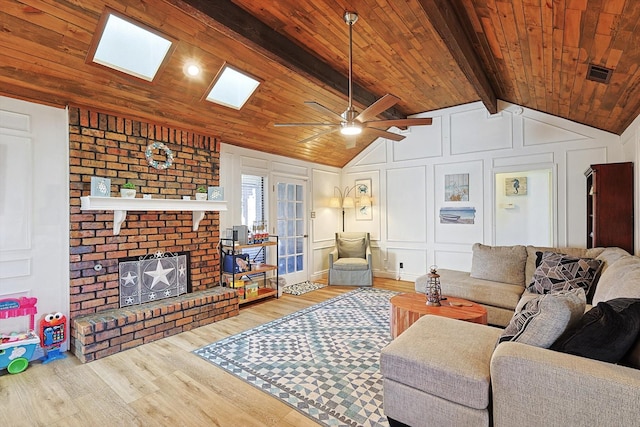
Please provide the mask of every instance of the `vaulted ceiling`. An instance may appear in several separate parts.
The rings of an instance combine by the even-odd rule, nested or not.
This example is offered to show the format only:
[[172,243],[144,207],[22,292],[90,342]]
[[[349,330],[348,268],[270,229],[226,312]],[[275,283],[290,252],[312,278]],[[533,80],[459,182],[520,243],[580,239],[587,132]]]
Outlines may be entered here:
[[[489,112],[497,112],[497,98],[618,134],[640,114],[640,1],[630,0],[283,0],[275,1],[225,0],[3,0],[0,10],[0,94],[56,106],[79,105],[214,136],[223,142],[266,152],[341,167],[374,140],[375,136],[358,137],[355,148],[346,148],[344,138],[337,133],[299,144],[324,128],[274,127],[276,122],[326,122],[327,115],[303,103],[314,100],[339,114],[347,108],[349,28],[342,19],[345,10],[356,11],[360,18],[353,27],[353,92],[355,108],[360,111],[389,92],[401,100],[378,118],[395,118],[481,100]],[[177,45],[156,79],[150,83],[89,63],[87,59],[105,6],[177,40]],[[248,103],[239,111],[202,100],[224,62],[244,70],[263,82]],[[586,80],[589,63],[614,70],[608,84]],[[205,71],[197,79],[188,78],[182,71],[185,61],[196,59]]]

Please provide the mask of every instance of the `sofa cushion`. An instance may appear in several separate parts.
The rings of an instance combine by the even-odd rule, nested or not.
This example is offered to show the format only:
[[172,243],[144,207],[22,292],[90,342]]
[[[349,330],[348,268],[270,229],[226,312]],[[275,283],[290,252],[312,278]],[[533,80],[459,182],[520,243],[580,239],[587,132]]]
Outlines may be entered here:
[[368,270],[369,268],[368,261],[363,258],[341,258],[333,263],[333,269],[338,270],[353,271]]
[[612,363],[618,363],[629,351],[635,343],[640,329],[640,299],[620,298],[599,303],[589,311],[583,315],[575,328],[568,330],[555,342],[551,348],[558,351]]
[[564,254],[576,257],[580,257],[595,258],[604,252],[605,248],[590,248],[590,249],[566,247],[557,248],[549,247],[526,246],[527,254],[527,258],[525,272],[525,283],[530,284],[536,267],[536,252],[552,252]]
[[598,282],[593,298],[593,305],[597,305],[600,302],[618,298],[640,298],[640,258],[632,255],[628,255],[622,257],[610,265],[602,274]]
[[472,247],[473,253],[471,273],[471,277],[479,279],[488,280],[517,285],[525,285],[525,268],[527,256],[526,248],[520,245],[508,246],[489,246],[476,243]]
[[364,237],[356,238],[352,238],[340,237],[337,242],[338,250],[338,258],[365,258],[366,246],[366,240]]
[[575,289],[579,287],[584,289],[585,293],[588,293],[602,265],[602,261],[591,258],[580,258],[552,252],[544,252],[539,266],[535,270],[532,281],[527,288],[528,291],[542,294],[554,291]]
[[571,290],[555,292],[541,295],[531,300],[524,305],[521,311],[515,313],[511,321],[501,335],[498,342],[513,341],[548,349],[568,328],[573,327],[580,319],[584,312],[586,303],[585,291],[581,288]]
[[[470,273],[461,271],[444,269],[438,269],[438,273],[440,278],[442,293],[445,296],[452,296],[469,300],[482,304],[508,309],[513,311],[517,304],[524,290],[524,286],[520,285],[513,285],[470,277]],[[426,293],[426,286],[428,282],[428,276],[424,275],[417,278],[415,282],[415,288],[416,292]]]

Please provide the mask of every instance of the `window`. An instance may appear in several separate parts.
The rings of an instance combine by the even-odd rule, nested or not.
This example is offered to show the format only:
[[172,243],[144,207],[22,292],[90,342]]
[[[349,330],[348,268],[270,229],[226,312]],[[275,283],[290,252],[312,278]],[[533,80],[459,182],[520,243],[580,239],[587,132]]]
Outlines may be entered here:
[[[265,178],[261,176],[243,174],[241,177],[242,195],[242,224],[247,226],[249,231],[253,231],[253,225],[266,221],[265,214],[265,201],[264,197],[265,185]],[[247,249],[245,252],[250,254],[250,257],[260,262],[266,262],[264,251],[256,250],[254,253]]]

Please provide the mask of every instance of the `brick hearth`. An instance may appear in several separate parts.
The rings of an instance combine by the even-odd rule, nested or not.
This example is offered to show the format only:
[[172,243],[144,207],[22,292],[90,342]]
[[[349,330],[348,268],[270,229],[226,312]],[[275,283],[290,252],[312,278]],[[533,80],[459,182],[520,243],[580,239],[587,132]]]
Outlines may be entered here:
[[73,321],[73,351],[80,361],[84,363],[99,359],[128,349],[237,315],[239,310],[237,293],[234,289],[217,287],[208,290],[191,293],[174,298],[132,307],[104,311],[91,315],[76,317]]

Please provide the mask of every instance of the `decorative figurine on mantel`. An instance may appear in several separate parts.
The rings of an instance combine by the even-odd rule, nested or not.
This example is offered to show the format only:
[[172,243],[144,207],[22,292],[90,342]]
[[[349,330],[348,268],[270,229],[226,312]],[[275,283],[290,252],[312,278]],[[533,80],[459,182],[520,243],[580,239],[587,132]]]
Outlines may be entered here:
[[440,277],[437,273],[437,265],[432,265],[428,274],[428,280],[426,290],[427,297],[426,302],[427,306],[440,306],[441,296],[441,292]]

